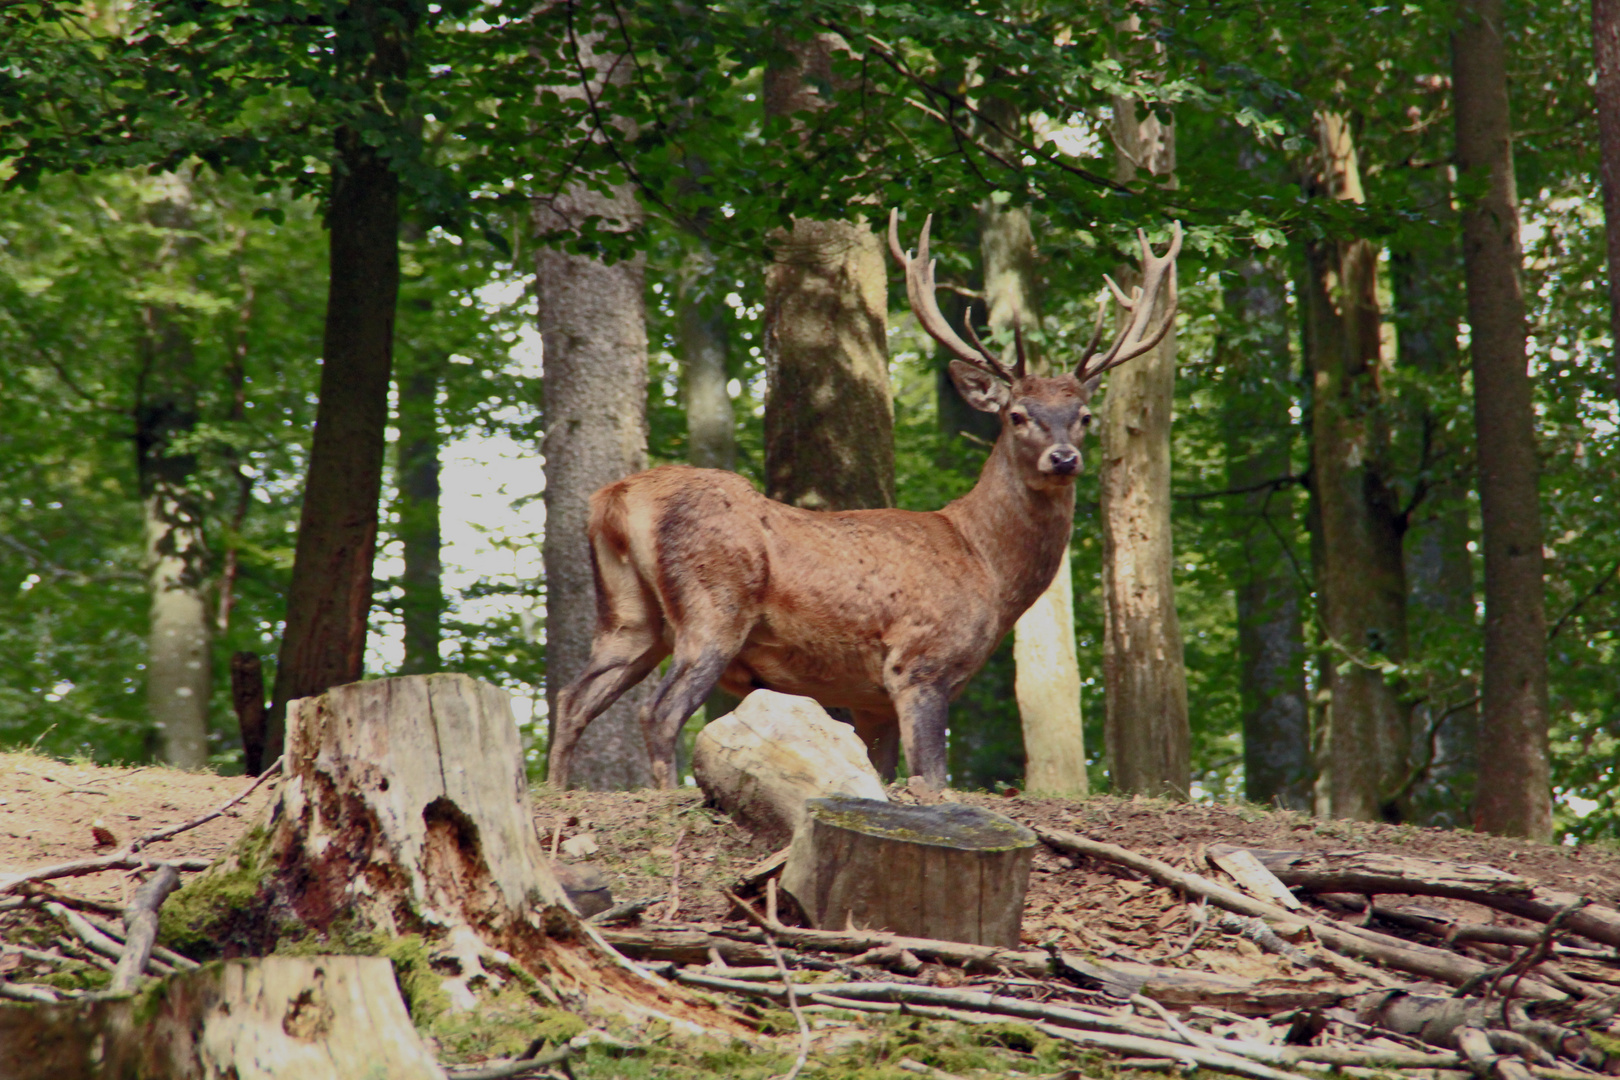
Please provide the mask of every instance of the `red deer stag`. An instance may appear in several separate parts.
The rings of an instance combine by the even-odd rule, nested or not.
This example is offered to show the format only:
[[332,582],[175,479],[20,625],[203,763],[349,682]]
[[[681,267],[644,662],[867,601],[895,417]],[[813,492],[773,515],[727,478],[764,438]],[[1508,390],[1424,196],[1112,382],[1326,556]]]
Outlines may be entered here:
[[[1075,371],[1052,377],[1026,375],[1021,340],[1013,364],[987,351],[969,325],[970,345],[949,326],[938,310],[926,220],[915,258],[902,251],[893,213],[888,242],[905,269],[910,306],[926,331],[955,356],[949,371],[958,391],[975,409],[1001,414],[1001,432],[973,490],[936,513],[886,509],[820,513],[771,501],[734,473],[681,466],[662,466],[605,486],[592,496],[589,530],[597,594],[597,624],[588,666],[560,695],[549,773],[554,786],[567,787],[571,755],[585,726],[668,656],[674,659],[640,718],[658,784],[672,786],[677,733],[716,684],[739,696],[762,687],[848,708],[875,767],[892,778],[902,744],[911,770],[936,789],[946,785],[946,708],[1022,614],[1049,585],[1071,534],[1080,441],[1092,418],[1088,405],[1103,372],[1153,348],[1169,329],[1175,310],[1174,264],[1182,239],[1178,224],[1162,258],[1142,236],[1142,287],[1128,297],[1110,280],[1109,287],[1129,317],[1107,351],[1099,354],[1105,310]],[[1168,289],[1162,322],[1152,326],[1152,313],[1160,288]]]

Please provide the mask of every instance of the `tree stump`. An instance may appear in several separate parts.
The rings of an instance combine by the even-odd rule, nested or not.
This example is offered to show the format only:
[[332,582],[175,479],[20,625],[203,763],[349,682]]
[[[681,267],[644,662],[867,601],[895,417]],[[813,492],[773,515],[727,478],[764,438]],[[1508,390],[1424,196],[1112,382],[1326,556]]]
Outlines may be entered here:
[[853,727],[832,719],[814,700],[760,689],[748,695],[732,713],[705,726],[698,735],[693,752],[693,773],[700,787],[712,802],[774,847],[786,844],[803,819],[806,799],[837,794],[886,802],[883,785]]
[[339,686],[316,698],[295,700],[288,712],[284,779],[262,822],[227,857],[174,896],[164,910],[165,927],[182,924],[191,941],[215,942],[221,955],[263,955],[284,937],[420,934],[452,1002],[470,1006],[474,987],[497,982],[482,966],[491,956],[529,971],[555,1002],[580,1012],[596,1009],[732,1030],[732,1022],[627,962],[578,916],[549,867],[533,822],[518,733],[505,691],[463,675],[439,674],[385,679]]
[[1036,834],[1002,815],[955,803],[911,807],[854,798],[810,799],[805,820],[794,837],[781,883],[817,929],[873,928],[910,936],[1006,947],[1017,947]]
[[444,1074],[413,1028],[389,961],[381,957],[323,956],[229,961],[174,975],[145,996],[0,1009],[0,1071],[10,1080],[89,1080],[93,1077],[163,1077],[167,1080],[208,1080],[227,1076],[243,1080],[349,1080],[370,1075],[398,1080],[443,1080]]

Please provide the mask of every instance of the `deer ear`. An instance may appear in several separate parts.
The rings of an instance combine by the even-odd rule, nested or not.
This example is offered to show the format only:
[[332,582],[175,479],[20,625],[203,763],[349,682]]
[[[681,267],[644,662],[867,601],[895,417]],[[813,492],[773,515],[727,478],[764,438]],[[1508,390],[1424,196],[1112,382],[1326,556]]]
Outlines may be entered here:
[[995,413],[1005,408],[1010,399],[1010,386],[1000,378],[960,360],[952,360],[949,369],[952,380],[965,401],[976,410]]
[[1102,372],[1085,381],[1082,385],[1085,400],[1089,402],[1099,388],[1102,380]]

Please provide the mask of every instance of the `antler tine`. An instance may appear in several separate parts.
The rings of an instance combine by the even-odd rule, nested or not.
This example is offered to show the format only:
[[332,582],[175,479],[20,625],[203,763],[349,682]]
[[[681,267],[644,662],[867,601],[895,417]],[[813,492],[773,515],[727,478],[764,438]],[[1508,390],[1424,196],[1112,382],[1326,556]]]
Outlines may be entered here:
[[916,256],[901,250],[898,233],[897,210],[891,209],[889,241],[891,252],[905,269],[908,296],[914,313],[925,331],[957,358],[1001,379],[1011,382],[1017,377],[1000,360],[979,344],[971,325],[971,317],[967,321],[968,334],[974,339],[974,347],[963,341],[939,311],[935,294],[935,262],[929,258],[929,237],[932,215],[928,215],[921,231]]
[[[1173,268],[1181,248],[1183,236],[1180,222],[1172,223],[1171,240],[1165,256],[1155,256],[1144,231],[1137,230],[1143,251],[1142,284],[1128,300],[1112,280],[1105,277],[1115,299],[1132,316],[1098,363],[1091,365],[1089,351],[1077,369],[1077,377],[1085,382],[1111,368],[1143,354],[1157,346],[1173,326],[1177,302],[1177,294]],[[1148,330],[1153,308],[1168,276],[1169,282],[1164,314],[1158,326]]]

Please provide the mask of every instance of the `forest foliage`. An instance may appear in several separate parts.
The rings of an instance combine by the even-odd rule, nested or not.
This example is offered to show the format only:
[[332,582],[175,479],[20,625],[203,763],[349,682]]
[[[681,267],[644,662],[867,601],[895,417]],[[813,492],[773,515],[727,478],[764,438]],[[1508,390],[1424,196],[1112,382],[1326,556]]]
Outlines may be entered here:
[[[1177,600],[1186,646],[1197,790],[1210,798],[1240,796],[1242,696],[1234,591],[1253,514],[1226,478],[1232,432],[1284,433],[1294,460],[1267,488],[1264,516],[1313,608],[1308,486],[1310,394],[1293,291],[1306,239],[1354,234],[1378,243],[1395,487],[1415,526],[1460,504],[1478,535],[1467,354],[1436,370],[1399,365],[1394,258],[1456,246],[1450,150],[1449,4],[1004,3],[551,3],[524,10],[492,0],[388,5],[410,28],[411,76],[380,111],[351,93],[350,5],[329,0],[107,4],[32,0],[0,10],[0,743],[109,760],[146,760],[156,751],[143,689],[146,606],[134,433],[144,398],[143,314],[158,303],[180,313],[194,346],[199,422],[173,453],[194,454],[212,565],[236,553],[234,580],[216,572],[212,759],[224,769],[240,761],[225,671],[236,650],[275,655],[318,383],[325,246],[321,217],[334,130],[358,123],[404,180],[406,229],[395,364],[437,363],[440,422],[449,437],[537,445],[541,380],[510,355],[533,308],[521,289],[535,243],[613,259],[648,252],[649,444],[654,461],[685,460],[676,287],[698,243],[715,258],[698,290],[725,318],[738,415],[739,470],[762,480],[761,270],[774,231],[792,216],[906,216],[908,234],[931,212],[942,277],[971,290],[979,273],[975,222],[984,199],[1031,208],[1046,289],[1039,343],[1054,356],[1077,351],[1089,332],[1101,275],[1123,260],[1138,226],[1160,236],[1172,217],[1186,223],[1173,453]],[[1555,787],[1566,836],[1615,837],[1620,546],[1614,479],[1620,462],[1586,4],[1515,5],[1509,45],[1545,531]],[[930,343],[903,314],[898,272],[890,280],[899,504],[929,510],[969,488],[984,454],[984,430],[967,428]],[[443,663],[528,692],[544,678],[539,581],[487,577],[451,596]],[[952,776],[969,786],[1019,785],[1022,753],[1005,646],[952,710]],[[1412,653],[1385,672],[1434,716],[1476,695],[1482,635],[1479,609],[1455,619],[1414,616]],[[857,88],[805,122],[793,153],[761,108],[761,71],[794,35],[838,33],[834,81]],[[1096,789],[1103,775],[1097,473],[1088,453],[1072,547],[1083,700]],[[528,208],[578,178],[636,184],[648,214],[643,227],[530,236]],[[1115,94],[1134,96],[1175,122],[1179,157],[1175,186],[1115,180],[1108,125]],[[1361,206],[1307,196],[1315,116],[1324,109],[1351,116],[1368,197]],[[1286,288],[1289,318],[1266,328],[1224,309],[1237,259],[1260,259]],[[634,77],[585,99],[535,89],[580,81],[584,40],[609,40],[634,58]],[[194,212],[181,237],[146,214],[171,171],[190,177]],[[1292,362],[1262,377],[1237,360],[1270,332],[1286,339]],[[380,575],[372,628],[385,638],[398,620],[399,584]],[[982,104],[993,96],[1026,118],[1008,150]],[[1434,279],[1424,302],[1460,312],[1460,271]],[[458,618],[492,592],[515,600],[494,620]],[[1157,60],[1118,27],[1129,11],[1144,15]],[[1335,657],[1311,630],[1310,686]]]

